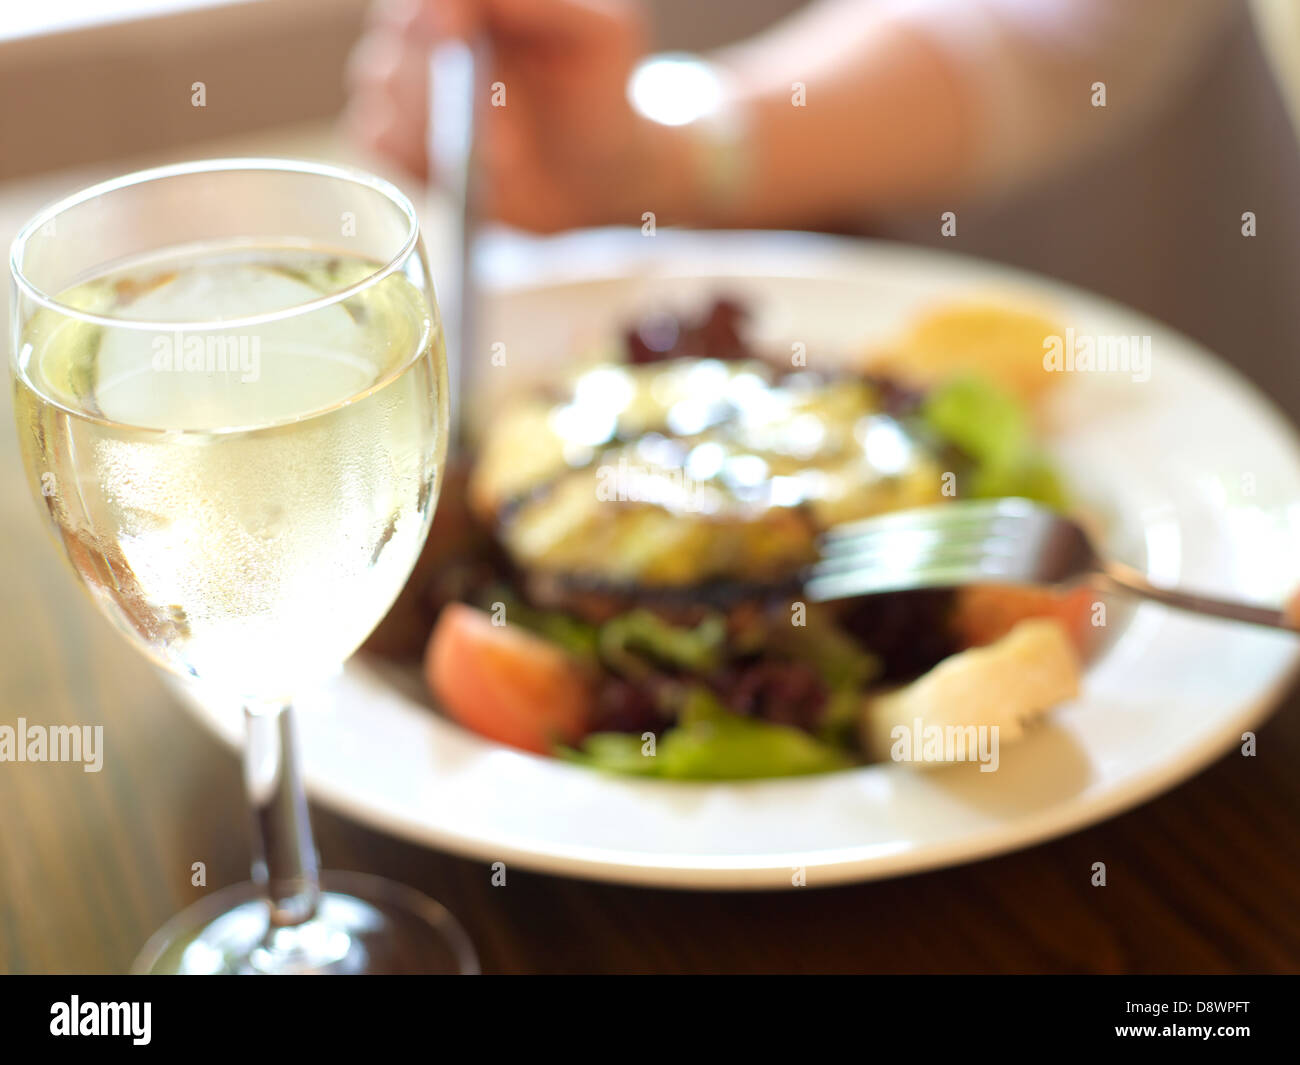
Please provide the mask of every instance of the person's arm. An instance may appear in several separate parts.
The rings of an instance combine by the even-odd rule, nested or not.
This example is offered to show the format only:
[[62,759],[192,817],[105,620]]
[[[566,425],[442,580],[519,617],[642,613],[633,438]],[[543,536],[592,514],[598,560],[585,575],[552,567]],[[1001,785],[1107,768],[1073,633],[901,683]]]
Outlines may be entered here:
[[[1062,167],[1150,117],[1200,58],[1237,0],[876,0],[831,0],[819,3],[763,34],[711,57],[733,75],[733,105],[751,133],[749,185],[739,188],[728,220],[738,224],[799,224],[856,211],[884,211],[919,203],[1004,193],[1055,167]],[[805,107],[791,103],[795,82],[805,85]],[[1094,84],[1105,84],[1105,107],[1094,106]]]
[[[746,135],[747,179],[738,184],[733,202],[721,205],[697,194],[693,199],[712,219],[740,225],[798,225],[849,213],[931,199],[960,185],[974,158],[976,115],[958,67],[932,40],[879,4],[840,2],[818,5],[760,37],[710,56],[726,70],[735,93],[729,103]],[[690,138],[693,131],[683,128],[677,136]]]
[[[638,7],[624,0],[387,0],[353,66],[352,125],[369,144],[417,169],[423,168],[426,48],[440,36],[486,35],[495,59],[494,79],[505,89],[506,106],[486,108],[483,126],[489,209],[504,222],[540,230],[604,223],[640,224],[643,212],[653,211],[660,224],[805,226],[922,203],[945,203],[1012,189],[1048,168],[1061,165],[1150,115],[1194,66],[1236,0],[822,0],[762,34],[707,57],[727,75],[723,122],[710,117],[682,126],[659,124],[636,112],[626,98],[626,80],[646,48]],[[1107,107],[1093,106],[1095,82],[1106,83]]]

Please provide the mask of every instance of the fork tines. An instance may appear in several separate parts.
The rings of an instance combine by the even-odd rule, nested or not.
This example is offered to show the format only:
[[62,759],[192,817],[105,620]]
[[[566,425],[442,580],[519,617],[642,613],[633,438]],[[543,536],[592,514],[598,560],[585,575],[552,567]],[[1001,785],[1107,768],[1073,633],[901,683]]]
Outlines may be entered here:
[[822,538],[820,559],[811,569],[805,583],[805,595],[816,602],[924,588],[946,587],[978,582],[1018,583],[1034,579],[1034,563],[1053,516],[1025,499],[1007,499],[962,501],[894,512],[832,528]]

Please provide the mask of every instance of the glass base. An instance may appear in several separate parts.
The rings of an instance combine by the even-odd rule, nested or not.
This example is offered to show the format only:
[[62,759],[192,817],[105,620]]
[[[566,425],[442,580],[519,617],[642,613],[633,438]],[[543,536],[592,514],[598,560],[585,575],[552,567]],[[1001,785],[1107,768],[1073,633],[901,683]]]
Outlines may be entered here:
[[452,915],[439,904],[406,886],[376,877],[353,873],[324,873],[317,916],[300,926],[269,931],[269,904],[258,885],[246,882],[217,892],[174,917],[151,938],[133,964],[132,974],[192,975],[229,974],[478,974],[477,956],[465,932]]

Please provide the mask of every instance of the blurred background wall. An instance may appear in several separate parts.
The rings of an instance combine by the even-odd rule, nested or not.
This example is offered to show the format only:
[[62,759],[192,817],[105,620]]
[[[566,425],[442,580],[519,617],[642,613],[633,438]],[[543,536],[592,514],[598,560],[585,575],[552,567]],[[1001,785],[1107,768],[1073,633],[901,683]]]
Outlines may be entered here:
[[[344,102],[343,65],[360,30],[365,0],[45,0],[19,12],[20,0],[0,2],[0,179],[176,147],[231,134],[338,113]],[[191,86],[201,80],[207,88],[206,107],[193,107]]]

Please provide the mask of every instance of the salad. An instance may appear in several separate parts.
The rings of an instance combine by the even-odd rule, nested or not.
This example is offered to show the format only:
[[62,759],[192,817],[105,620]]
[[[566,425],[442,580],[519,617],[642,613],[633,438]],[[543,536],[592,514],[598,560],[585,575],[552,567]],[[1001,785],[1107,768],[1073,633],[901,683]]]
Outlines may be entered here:
[[1032,719],[1075,694],[1088,641],[1091,592],[983,586],[892,594],[820,606],[800,599],[801,574],[817,557],[819,537],[831,526],[892,510],[972,497],[1017,496],[1064,508],[1067,492],[1035,440],[1034,408],[1050,382],[1041,364],[1042,338],[1060,329],[1034,312],[988,304],[953,304],[922,317],[892,345],[870,352],[850,368],[812,368],[797,352],[772,359],[747,343],[743,307],[720,299],[697,318],[655,314],[629,328],[615,351],[547,388],[520,396],[494,416],[469,467],[448,475],[428,548],[406,591],[371,642],[372,650],[397,656],[421,653],[433,703],[459,723],[495,741],[611,772],[674,779],[736,779],[817,773],[893,757],[898,725],[997,726],[1003,742],[1017,737]]

